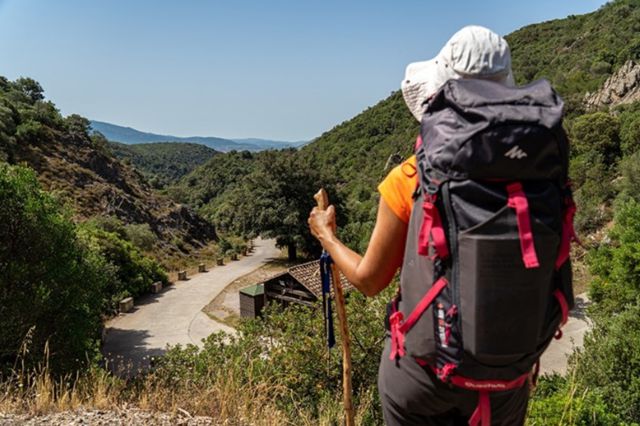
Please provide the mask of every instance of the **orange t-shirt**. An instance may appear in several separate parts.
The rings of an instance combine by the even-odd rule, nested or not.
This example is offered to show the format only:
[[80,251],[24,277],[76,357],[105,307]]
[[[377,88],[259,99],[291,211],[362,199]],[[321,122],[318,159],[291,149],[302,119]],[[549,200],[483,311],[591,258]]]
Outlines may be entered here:
[[413,204],[412,197],[417,185],[416,157],[413,155],[402,163],[394,168],[379,185],[378,188],[382,198],[391,209],[403,222],[408,223],[410,218]]

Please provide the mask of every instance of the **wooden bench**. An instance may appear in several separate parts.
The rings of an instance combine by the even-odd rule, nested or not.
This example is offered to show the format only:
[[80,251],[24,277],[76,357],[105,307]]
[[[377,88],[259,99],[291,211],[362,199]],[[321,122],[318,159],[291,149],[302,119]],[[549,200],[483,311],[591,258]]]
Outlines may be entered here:
[[152,293],[156,294],[161,292],[163,288],[163,286],[162,282],[158,281],[159,282],[154,282],[151,287],[151,289]]

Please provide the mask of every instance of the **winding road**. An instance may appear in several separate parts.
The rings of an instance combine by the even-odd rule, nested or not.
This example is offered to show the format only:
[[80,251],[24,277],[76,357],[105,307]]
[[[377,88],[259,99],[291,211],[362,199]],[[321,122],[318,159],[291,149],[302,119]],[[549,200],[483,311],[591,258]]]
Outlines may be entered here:
[[186,344],[202,345],[202,340],[214,332],[222,330],[233,333],[233,329],[210,318],[201,310],[228,285],[238,278],[251,272],[279,255],[280,251],[275,246],[275,241],[256,239],[254,243],[254,250],[250,255],[220,267],[211,268],[208,272],[197,274],[185,281],[181,281],[164,289],[161,293],[146,295],[137,300],[133,311],[119,316],[107,322],[103,350],[109,369],[123,376],[130,376],[149,367],[151,357],[161,355],[166,351],[167,345]]
[[[166,288],[159,294],[147,295],[136,301],[136,306],[132,312],[120,315],[107,323],[103,351],[109,367],[112,371],[122,376],[130,376],[149,367],[151,357],[161,355],[166,351],[167,345],[186,344],[202,345],[202,339],[217,331],[235,332],[232,328],[211,319],[201,311],[206,305],[236,279],[251,272],[280,254],[273,240],[265,240],[257,239],[255,243],[255,249],[251,255],[221,267],[216,267]],[[564,338],[553,342],[543,356],[541,362],[541,374],[553,373],[566,374],[567,358],[575,346],[582,346],[583,335],[588,330],[590,325],[585,315],[585,308],[589,302],[585,294],[576,296],[576,307],[571,313],[568,324],[564,328]]]

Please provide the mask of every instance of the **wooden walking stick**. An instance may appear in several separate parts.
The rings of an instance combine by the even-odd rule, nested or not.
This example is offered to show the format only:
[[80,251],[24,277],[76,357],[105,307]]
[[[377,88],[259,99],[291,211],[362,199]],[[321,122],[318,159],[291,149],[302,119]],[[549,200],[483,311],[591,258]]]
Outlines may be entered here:
[[[342,345],[343,361],[343,399],[346,422],[346,426],[354,426],[354,411],[352,401],[351,367],[351,361],[350,340],[347,321],[344,296],[340,276],[340,272],[335,263],[331,263],[331,274],[340,329]],[[329,205],[327,192],[322,188],[314,195],[319,210],[326,210]]]

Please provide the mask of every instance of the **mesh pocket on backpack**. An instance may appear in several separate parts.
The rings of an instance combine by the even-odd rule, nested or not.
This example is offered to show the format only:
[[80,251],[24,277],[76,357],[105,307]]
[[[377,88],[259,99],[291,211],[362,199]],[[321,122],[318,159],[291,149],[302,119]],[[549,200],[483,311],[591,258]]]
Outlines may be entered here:
[[526,269],[523,262],[516,218],[513,209],[505,206],[489,219],[473,227],[459,233],[458,240],[460,306],[462,314],[462,337],[465,351],[474,357],[480,363],[496,366],[512,363],[526,354],[534,352],[539,343],[541,332],[545,324],[545,316],[553,282],[554,263],[557,255],[559,235],[531,215],[531,222],[535,246],[540,264],[538,268]]

